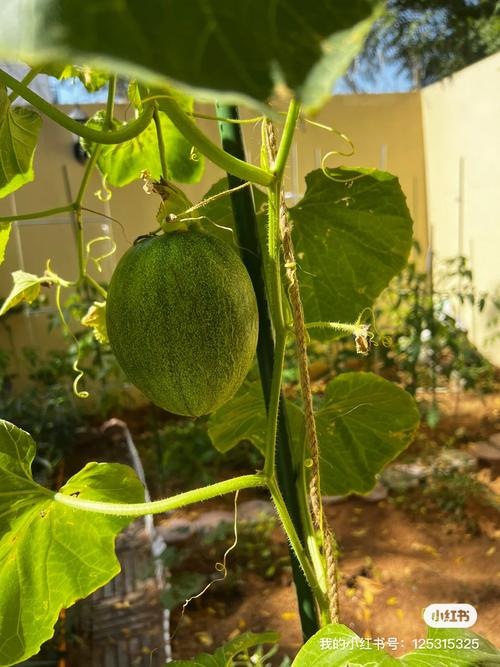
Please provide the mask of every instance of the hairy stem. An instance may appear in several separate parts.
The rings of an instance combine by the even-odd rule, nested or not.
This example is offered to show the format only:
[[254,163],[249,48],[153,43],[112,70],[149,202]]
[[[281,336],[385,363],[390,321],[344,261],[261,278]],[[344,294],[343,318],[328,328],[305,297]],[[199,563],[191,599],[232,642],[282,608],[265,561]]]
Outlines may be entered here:
[[156,108],[153,115],[153,118],[155,125],[157,137],[159,154],[160,160],[161,165],[162,175],[165,181],[168,180],[168,169],[162,128],[158,109]]
[[0,223],[7,223],[16,221],[33,220],[51,217],[61,213],[72,212],[74,209],[74,204],[72,203],[67,205],[30,213],[12,215],[0,217]]
[[275,479],[271,479],[268,484],[271,495],[282,524],[292,547],[303,570],[310,587],[313,592],[319,607],[322,611],[328,608],[328,602],[323,592],[319,586],[313,569],[302,544],[298,536],[293,523],[291,519],[279,487]]
[[265,474],[270,477],[275,475],[277,436],[281,391],[283,368],[285,354],[286,336],[280,332],[276,338],[274,360],[271,384],[270,400],[268,410],[266,437],[265,463],[264,470]]
[[[319,445],[314,414],[312,395],[308,366],[307,345],[307,337],[304,314],[296,272],[296,264],[291,232],[291,226],[285,204],[283,188],[280,188],[279,211],[279,228],[284,261],[296,340],[300,382],[304,408],[306,434],[311,453],[312,463],[309,490],[313,520],[323,544],[323,550],[327,563],[329,610],[331,622],[338,622],[338,587],[336,573],[336,566],[332,544],[333,538],[325,520],[321,499],[319,464]],[[265,126],[269,159],[276,173],[281,173],[284,165],[284,159],[277,148],[277,143],[273,125],[270,121],[266,121]],[[291,144],[290,135],[298,117],[299,109],[298,104],[292,103],[289,109],[282,142],[288,151]]]
[[119,144],[134,138],[143,132],[151,122],[155,107],[154,101],[145,105],[142,114],[135,120],[125,125],[121,128],[110,132],[94,129],[71,118],[31,90],[21,82],[0,69],[0,82],[6,85],[37,109],[55,122],[71,132],[91,142],[103,144]]
[[88,284],[92,286],[104,299],[107,299],[107,291],[91,276],[87,273],[85,276],[85,278]]
[[233,156],[215,144],[201,131],[187,114],[181,108],[173,97],[163,99],[162,110],[166,112],[172,122],[183,135],[204,155],[212,162],[227,172],[243,180],[266,186],[270,185],[274,179],[273,174]]
[[54,494],[53,500],[70,507],[84,511],[108,515],[139,517],[144,515],[161,513],[177,509],[194,503],[201,502],[222,495],[247,488],[264,487],[268,484],[264,475],[258,473],[251,475],[240,476],[204,487],[181,493],[169,498],[143,503],[128,504],[103,502],[86,500],[74,495],[66,495],[59,492]]
[[286,118],[281,139],[275,158],[272,170],[278,177],[282,178],[291,147],[295,131],[296,122],[300,112],[300,106],[296,100],[292,98]]
[[76,234],[76,239],[78,259],[79,275],[78,279],[78,283],[82,283],[86,276],[85,258],[84,249],[83,229],[82,218],[82,212],[80,207],[76,207],[74,214]]
[[112,75],[109,80],[108,87],[107,103],[105,115],[105,129],[112,129],[112,124],[114,112],[114,103],[115,99],[117,78],[116,75]]
[[86,165],[85,169],[76,198],[75,197],[74,208],[80,208],[93,170],[97,162],[101,148],[100,146],[95,146],[91,155]]

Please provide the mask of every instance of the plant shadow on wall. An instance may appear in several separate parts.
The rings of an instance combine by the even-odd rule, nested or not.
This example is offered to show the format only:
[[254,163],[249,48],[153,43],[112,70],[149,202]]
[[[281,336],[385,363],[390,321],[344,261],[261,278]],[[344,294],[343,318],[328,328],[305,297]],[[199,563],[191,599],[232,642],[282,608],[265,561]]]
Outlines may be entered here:
[[[115,371],[106,347],[98,348],[86,335],[71,335],[66,313],[92,328],[99,344],[108,344],[131,382],[159,407],[190,418],[204,417],[212,445],[223,454],[248,441],[260,452],[257,469],[145,503],[144,487],[131,467],[118,463],[87,463],[56,492],[34,481],[31,465],[37,451],[34,439],[12,422],[0,421],[0,666],[5,667],[29,659],[52,634],[60,611],[105,585],[120,571],[114,539],[135,517],[168,512],[246,489],[264,490],[273,503],[288,542],[304,644],[293,659],[295,667],[321,662],[419,665],[423,654],[428,661],[497,662],[499,653],[488,641],[467,631],[429,631],[425,644],[396,661],[376,646],[365,646],[362,639],[341,623],[336,538],[323,507],[323,495],[368,494],[385,466],[410,445],[420,420],[412,395],[373,372],[338,373],[314,395],[308,363],[309,340],[329,341],[347,333],[354,337],[357,355],[370,358],[370,346],[381,342],[372,310],[377,297],[405,267],[411,249],[412,221],[397,176],[376,169],[328,167],[325,162],[306,176],[306,194],[291,208],[286,208],[283,179],[297,125],[326,101],[336,79],[345,72],[384,7],[374,0],[351,3],[278,1],[272,14],[265,0],[256,0],[250,12],[228,11],[230,2],[175,4],[159,2],[151,12],[125,1],[117,11],[94,0],[85,3],[85,21],[77,4],[61,11],[57,0],[46,0],[27,7],[20,3],[14,27],[11,12],[0,7],[0,56],[10,59],[22,56],[33,66],[21,82],[0,69],[0,142],[5,159],[0,166],[0,195],[6,196],[34,178],[33,159],[43,114],[78,137],[89,156],[74,201],[43,211],[27,211],[0,218],[0,250],[4,253],[12,222],[72,213],[78,262],[75,280],[53,272],[49,257],[42,276],[15,270],[12,289],[1,308],[1,315],[51,289],[61,323],[76,353],[72,366],[74,394],[88,401],[92,383],[101,384]],[[94,240],[84,245],[89,181],[97,168],[106,187],[116,188],[143,179],[144,195],[157,198],[158,214],[118,263],[109,286],[99,283],[89,269],[100,262]],[[64,78],[77,75],[91,87],[107,86],[107,105],[83,125],[35,94],[28,86],[41,73]],[[212,654],[196,658],[194,664],[237,664],[237,656],[257,646],[277,643],[275,632],[236,636]],[[218,101],[255,107],[262,138],[259,167],[245,159],[237,108]],[[201,178],[206,157],[227,174],[198,202],[191,203],[176,183],[195,183]],[[219,123],[222,147],[201,132],[192,95],[216,102],[215,112],[203,118]],[[130,78],[128,93],[135,118],[125,123],[114,118],[117,75]],[[282,392],[285,355],[290,344],[301,391],[294,398]],[[209,8],[211,39],[202,40],[197,58],[183,26],[205,25]],[[160,455],[161,432],[155,454],[161,477],[176,461]],[[279,90],[288,94],[286,115],[268,103]],[[321,653],[325,639],[337,645],[332,655]],[[14,105],[19,95],[33,108]],[[68,290],[78,293],[63,307]],[[256,355],[260,378],[251,371]],[[88,388],[81,384],[87,368]]]

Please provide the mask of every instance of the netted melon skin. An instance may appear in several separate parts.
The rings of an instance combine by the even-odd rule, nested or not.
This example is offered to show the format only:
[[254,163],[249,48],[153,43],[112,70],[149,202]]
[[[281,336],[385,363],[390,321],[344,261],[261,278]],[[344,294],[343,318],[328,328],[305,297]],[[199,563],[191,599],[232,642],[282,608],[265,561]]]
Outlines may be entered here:
[[171,413],[188,416],[199,416],[211,413],[230,399],[241,385],[252,364],[258,338],[258,311],[252,284],[243,263],[232,248],[215,237],[199,232],[188,231],[171,233],[141,240],[126,252],[118,264],[112,277],[108,292],[106,321],[110,344],[119,364],[130,381],[154,403]]

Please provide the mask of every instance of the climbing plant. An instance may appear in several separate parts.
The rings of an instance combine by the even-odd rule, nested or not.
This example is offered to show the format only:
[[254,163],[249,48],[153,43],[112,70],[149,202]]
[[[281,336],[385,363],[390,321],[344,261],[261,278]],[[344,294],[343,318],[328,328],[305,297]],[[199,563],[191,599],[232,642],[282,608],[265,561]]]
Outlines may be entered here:
[[[27,61],[31,68],[21,82],[0,70],[0,195],[6,196],[37,177],[32,167],[43,116],[79,136],[89,157],[74,201],[43,211],[24,211],[0,219],[0,255],[5,255],[11,224],[66,213],[73,215],[78,261],[76,280],[54,273],[48,256],[43,276],[15,270],[12,290],[2,306],[1,314],[51,288],[59,306],[62,291],[89,285],[100,295],[82,321],[104,342],[122,313],[106,317],[107,290],[88,270],[95,246],[83,241],[87,212],[83,201],[92,172],[99,169],[107,186],[119,188],[142,177],[146,189],[158,198],[159,210],[146,235],[130,249],[146,263],[130,284],[134,321],[159,304],[148,335],[129,341],[146,365],[158,352],[157,385],[149,394],[160,403],[188,354],[181,335],[170,357],[159,350],[157,321],[177,316],[187,302],[192,312],[186,337],[202,342],[201,321],[215,315],[228,319],[229,290],[240,288],[240,274],[216,298],[202,281],[203,271],[225,271],[240,254],[250,281],[248,327],[254,326],[251,303],[255,302],[259,333],[255,340],[259,380],[253,371],[209,417],[209,431],[214,447],[226,452],[245,438],[265,454],[263,470],[146,503],[142,485],[127,465],[89,463],[56,492],[34,482],[30,467],[37,447],[30,435],[9,422],[0,423],[0,666],[14,665],[32,656],[52,634],[60,611],[108,582],[120,569],[114,550],[115,536],[136,516],[164,512],[248,488],[267,488],[289,540],[305,644],[293,664],[432,664],[440,665],[499,663],[499,653],[486,641],[458,630],[429,636],[428,642],[399,661],[376,649],[362,647],[360,639],[340,624],[336,543],[322,507],[322,494],[366,493],[374,486],[378,473],[410,443],[418,424],[418,413],[411,395],[372,373],[347,373],[330,381],[318,406],[313,403],[306,351],[310,337],[353,335],[360,355],[379,343],[370,310],[379,293],[405,265],[411,248],[412,222],[397,177],[374,169],[320,168],[307,175],[305,196],[290,209],[284,198],[283,179],[296,127],[329,97],[335,80],[345,71],[383,7],[374,0],[354,0],[348,4],[323,0],[307,5],[297,0],[207,1],[201,3],[89,0],[82,5],[58,0],[8,0],[0,6],[0,53],[4,59]],[[29,89],[29,82],[43,73],[59,77],[78,76],[91,87],[107,86],[107,106],[82,125]],[[138,285],[165,253],[169,260],[166,282],[188,263],[192,271],[165,307],[162,289],[138,292]],[[245,161],[236,106],[242,103],[255,109],[263,133],[259,165]],[[199,371],[200,385],[222,367],[231,375],[231,361],[209,368],[209,351],[199,342],[189,376],[179,380],[186,408],[198,390],[193,374]],[[228,173],[200,202],[190,202],[176,183],[197,181],[206,159]],[[276,641],[270,633],[260,636],[246,635],[214,653],[176,664],[231,664],[235,655],[259,643]],[[301,406],[286,401],[281,392],[285,346],[294,341],[302,396]],[[220,124],[221,145],[214,143],[197,127],[194,98],[217,102],[212,118]],[[125,122],[115,119],[114,102],[117,77],[127,78],[135,119]],[[206,264],[189,264],[187,254],[168,255],[189,237],[207,249]],[[88,396],[77,360],[74,365],[74,391],[83,401]],[[188,283],[204,284],[203,303],[195,300]],[[29,103],[29,108],[14,104],[19,96]],[[148,251],[162,246],[148,264]],[[171,336],[164,331],[166,349]]]

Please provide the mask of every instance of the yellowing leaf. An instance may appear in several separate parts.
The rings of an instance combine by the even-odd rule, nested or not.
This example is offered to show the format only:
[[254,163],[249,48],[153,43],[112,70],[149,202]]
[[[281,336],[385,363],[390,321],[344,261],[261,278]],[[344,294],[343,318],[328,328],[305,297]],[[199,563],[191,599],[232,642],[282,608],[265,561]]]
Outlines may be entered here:
[[71,283],[63,279],[51,270],[50,265],[50,261],[48,261],[44,275],[40,277],[20,270],[13,272],[12,275],[14,284],[12,289],[5,301],[0,310],[0,317],[8,311],[22,302],[32,303],[39,295],[41,285],[47,285],[57,284],[64,287],[68,287]]
[[12,273],[14,285],[11,291],[5,301],[0,310],[0,316],[4,314],[22,302],[32,303],[39,295],[41,285],[45,278],[19,270]]

